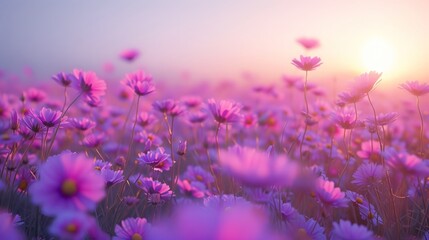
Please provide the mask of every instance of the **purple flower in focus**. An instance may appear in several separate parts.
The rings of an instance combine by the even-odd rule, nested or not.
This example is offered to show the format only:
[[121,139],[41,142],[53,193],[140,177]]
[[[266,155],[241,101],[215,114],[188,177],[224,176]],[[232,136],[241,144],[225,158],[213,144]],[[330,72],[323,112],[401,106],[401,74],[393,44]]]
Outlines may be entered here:
[[45,126],[43,124],[40,120],[40,119],[30,114],[22,118],[21,121],[25,127],[35,134],[37,134],[42,132],[45,130]]
[[53,127],[60,123],[61,121],[62,112],[61,111],[57,111],[47,108],[43,107],[37,115],[38,119],[48,128]]
[[33,203],[40,205],[43,213],[49,216],[61,214],[64,211],[90,211],[95,210],[96,204],[104,198],[105,194],[104,190],[105,186],[103,177],[96,173],[92,160],[83,155],[67,151],[57,155],[49,157],[45,163],[39,168],[40,179],[31,186],[29,190]]
[[215,119],[218,123],[229,123],[238,122],[241,120],[242,116],[240,113],[241,108],[242,108],[241,104],[234,102],[230,101],[222,100],[219,102],[217,102],[213,99],[209,99],[208,102],[208,106]]
[[127,74],[125,78],[122,82],[124,84],[132,89],[138,96],[142,96],[147,95],[155,91],[155,86],[152,81],[152,77],[150,75],[146,75],[142,70],[140,70],[134,73]]
[[72,86],[85,96],[96,100],[100,99],[100,97],[105,95],[107,86],[106,85],[105,81],[98,78],[94,72],[84,72],[76,69],[72,72],[74,73],[73,79]]
[[132,176],[131,178],[130,176],[130,181],[136,184],[136,186],[143,190],[147,198],[148,202],[153,204],[156,205],[167,201],[171,199],[173,195],[173,193],[168,185],[152,179],[153,178],[143,178],[140,176]]
[[168,171],[171,167],[173,164],[172,159],[171,159],[169,154],[165,153],[165,152],[164,148],[160,147],[155,151],[149,151],[146,153],[139,153],[138,156],[137,161],[141,164],[146,164],[150,166],[156,171],[162,172],[164,171]]
[[101,171],[101,174],[104,178],[106,185],[106,187],[110,187],[116,184],[124,181],[123,170],[119,170],[115,171],[109,168],[103,168],[99,171]]
[[112,240],[141,240],[145,239],[145,235],[146,229],[148,225],[147,220],[144,218],[128,218],[126,219],[121,221],[121,224],[115,226],[115,232],[116,236],[112,238],[114,239]]
[[340,220],[339,223],[333,223],[333,227],[331,239],[334,240],[370,240],[375,239],[373,233],[364,226],[360,225],[354,224],[347,220]]

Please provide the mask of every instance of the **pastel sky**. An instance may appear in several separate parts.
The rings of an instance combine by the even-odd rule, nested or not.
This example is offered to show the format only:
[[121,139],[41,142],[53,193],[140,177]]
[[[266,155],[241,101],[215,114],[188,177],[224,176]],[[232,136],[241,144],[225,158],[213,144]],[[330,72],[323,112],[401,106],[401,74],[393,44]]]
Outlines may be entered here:
[[[142,1],[95,0],[57,1],[53,0],[23,1],[0,0],[0,69],[7,74],[23,75],[23,69],[31,68],[36,79],[48,80],[52,74],[61,71],[70,72],[74,67],[103,73],[103,64],[108,62],[114,64],[117,77],[141,67],[156,78],[175,81],[186,73],[193,80],[240,79],[244,72],[260,80],[275,81],[283,74],[301,74],[289,62],[301,54],[318,55],[324,63],[314,74],[314,78],[331,78],[346,79],[377,67],[370,66],[368,58],[373,58],[377,48],[383,48],[381,60],[391,62],[384,70],[383,78],[394,81],[417,80],[424,81],[429,79],[427,56],[429,56],[429,13],[429,0],[302,0],[298,1],[284,0],[227,0],[205,1],[198,0]],[[313,37],[320,40],[321,47],[313,51],[306,52],[295,42],[298,37]],[[118,53],[127,48],[138,48],[142,53],[137,62],[130,64],[119,60]],[[379,44],[368,48],[374,40]]]

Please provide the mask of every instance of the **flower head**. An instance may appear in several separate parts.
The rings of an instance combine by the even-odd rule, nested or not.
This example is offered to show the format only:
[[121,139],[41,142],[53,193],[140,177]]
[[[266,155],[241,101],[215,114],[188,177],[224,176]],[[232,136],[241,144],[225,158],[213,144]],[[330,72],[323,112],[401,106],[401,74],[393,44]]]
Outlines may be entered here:
[[383,167],[379,165],[372,163],[365,163],[359,166],[359,167],[353,175],[353,179],[352,183],[362,187],[367,187],[373,185],[377,183],[382,180],[383,174]]
[[319,45],[319,41],[317,39],[313,38],[306,38],[302,37],[302,38],[297,39],[297,42],[301,45],[306,49],[309,50],[315,48],[317,48]]
[[348,200],[349,199],[345,198],[345,193],[341,191],[341,189],[334,186],[334,182],[320,178],[316,181],[315,192],[316,196],[318,200],[323,206],[328,207],[336,207],[334,208],[343,207],[347,207],[348,205]]
[[332,238],[330,239],[335,240],[369,240],[374,239],[373,233],[364,226],[353,224],[349,221],[342,220],[341,219],[339,223],[333,223]]
[[52,76],[52,79],[56,82],[64,87],[68,87],[72,83],[73,77],[73,75],[64,73],[65,72],[61,72],[57,74]]
[[94,72],[84,72],[76,69],[72,72],[74,73],[73,79],[72,86],[80,92],[85,96],[96,100],[100,99],[100,97],[105,95],[106,91],[106,85],[105,81],[98,78]]
[[130,180],[136,184],[136,186],[143,190],[147,198],[148,202],[154,204],[154,205],[159,204],[160,204],[169,200],[170,200],[173,195],[173,193],[168,185],[160,182],[151,178],[144,178],[138,175],[130,177]]
[[149,151],[146,153],[139,153],[138,156],[137,161],[141,164],[146,164],[150,166],[156,171],[162,172],[164,171],[168,171],[171,167],[173,164],[172,159],[171,159],[169,154],[165,153],[165,152],[164,148],[160,147],[155,151]]
[[126,219],[121,221],[121,224],[115,226],[115,232],[116,236],[112,238],[114,239],[112,240],[140,240],[145,239],[145,235],[146,229],[148,225],[147,220],[144,218],[128,218]]
[[382,80],[380,78],[382,74],[374,71],[369,71],[371,72],[361,74],[361,75],[356,78],[355,81],[352,92],[353,95],[358,96],[364,94],[368,94],[375,86],[377,84]]
[[230,101],[222,100],[218,102],[217,102],[213,99],[209,99],[208,102],[208,106],[215,119],[218,123],[228,123],[237,122],[241,120],[242,116],[240,112],[242,106],[238,103]]
[[302,56],[301,54],[300,59],[301,60],[296,59],[296,58],[292,60],[292,64],[298,68],[304,71],[311,71],[315,69],[322,64],[321,61],[322,60],[318,57]]
[[93,219],[85,213],[77,212],[63,212],[57,216],[49,228],[49,232],[53,235],[59,237],[63,239],[84,239],[88,234],[90,227],[88,223],[93,221]]
[[152,81],[152,77],[150,75],[146,75],[143,71],[140,70],[134,73],[127,74],[125,78],[125,79],[121,82],[132,89],[137,95],[142,96],[147,95],[155,91],[155,86]]
[[124,60],[130,62],[131,62],[136,59],[139,55],[139,51],[135,49],[128,49],[124,50],[124,51],[120,53],[120,57]]
[[88,158],[83,154],[78,154],[67,151],[57,155],[49,157],[45,163],[40,168],[40,179],[31,186],[29,191],[33,202],[41,207],[43,213],[50,216],[59,214],[65,211],[91,211],[95,209],[97,203],[105,197],[105,186],[103,177],[97,174],[94,168],[92,160]]
[[389,148],[385,150],[384,155],[386,159],[387,164],[392,168],[399,171],[405,175],[414,176],[420,176],[425,177],[429,176],[429,165],[424,161],[415,155],[409,154],[405,152],[398,152],[393,148]]
[[38,119],[42,122],[44,126],[49,127],[53,127],[60,123],[61,121],[62,112],[53,110],[52,109],[43,107],[40,111],[38,115],[37,114]]
[[400,88],[407,90],[410,93],[418,97],[426,94],[429,93],[429,85],[426,83],[422,83],[422,84],[417,81],[407,81],[406,83],[400,84]]

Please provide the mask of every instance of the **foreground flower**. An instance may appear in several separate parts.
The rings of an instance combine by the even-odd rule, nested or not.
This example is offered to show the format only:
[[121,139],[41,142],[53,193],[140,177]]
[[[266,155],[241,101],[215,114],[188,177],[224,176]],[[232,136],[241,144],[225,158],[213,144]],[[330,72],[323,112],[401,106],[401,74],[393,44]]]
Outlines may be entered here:
[[292,60],[292,64],[298,68],[304,71],[311,71],[315,69],[322,64],[321,61],[322,60],[318,57],[302,56],[301,54],[300,59],[301,60],[296,59],[296,58]]
[[115,232],[116,236],[112,238],[114,239],[112,240],[140,240],[144,239],[145,234],[147,226],[148,226],[147,220],[144,218],[128,218],[124,220],[122,220],[120,225],[116,225],[115,228]]
[[89,98],[97,100],[101,98],[100,97],[105,95],[106,91],[106,85],[105,81],[98,78],[94,72],[84,72],[76,69],[73,71],[74,75],[74,76],[72,84],[75,89],[76,89],[85,96],[89,97]]
[[144,73],[144,72],[140,70],[134,73],[127,74],[125,78],[122,82],[124,84],[132,89],[138,96],[142,96],[147,95],[155,91],[155,86],[152,81],[152,77]]
[[240,121],[242,117],[240,113],[241,108],[242,106],[238,103],[230,101],[222,100],[218,102],[217,102],[213,99],[209,99],[208,102],[208,106],[215,119],[218,123],[229,123],[236,122]]
[[37,116],[39,120],[43,123],[43,125],[49,128],[54,126],[60,123],[61,121],[61,117],[62,113],[61,111],[57,111],[47,108],[43,107]]
[[49,232],[53,235],[61,238],[62,239],[84,239],[88,234],[90,227],[88,223],[92,221],[91,217],[84,213],[78,212],[63,212],[57,216],[49,228]]
[[400,84],[400,86],[401,88],[406,90],[413,95],[418,97],[426,94],[429,93],[429,85],[426,83],[422,83],[422,84],[417,81],[407,81],[406,83]]
[[256,149],[236,146],[226,150],[222,150],[220,153],[219,161],[222,167],[230,174],[241,182],[247,185],[266,187],[274,185],[286,186],[292,184],[297,174],[297,166],[286,158],[287,157],[282,155],[276,156],[270,156],[268,153],[260,151]]
[[374,239],[373,233],[364,226],[353,224],[349,221],[340,220],[340,222],[338,223],[333,223],[334,229],[333,227],[332,234],[332,240],[369,240]]
[[96,173],[92,160],[87,158],[84,154],[78,154],[67,151],[57,155],[49,157],[46,162],[41,166],[39,171],[40,175],[40,179],[31,186],[29,190],[33,203],[40,205],[43,213],[50,216],[61,214],[64,211],[90,211],[95,210],[96,204],[105,197],[105,185],[103,177]]

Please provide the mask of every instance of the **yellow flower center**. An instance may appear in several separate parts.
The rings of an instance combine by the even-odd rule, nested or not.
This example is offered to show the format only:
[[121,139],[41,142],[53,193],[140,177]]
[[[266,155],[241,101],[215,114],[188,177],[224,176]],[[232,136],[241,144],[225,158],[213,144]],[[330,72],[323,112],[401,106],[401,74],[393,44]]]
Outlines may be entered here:
[[305,239],[309,239],[309,235],[308,237],[306,230],[303,228],[299,228],[297,231],[297,239],[303,240]]
[[23,191],[27,190],[28,186],[28,182],[24,179],[20,181],[18,187],[19,190]]
[[204,179],[201,175],[197,175],[195,178],[199,181],[203,181]]
[[143,239],[141,235],[138,233],[134,233],[131,238],[133,240],[142,240]]
[[78,231],[78,227],[75,223],[71,223],[67,225],[65,230],[69,233],[76,233]]
[[75,195],[77,191],[77,186],[75,181],[71,179],[68,179],[64,181],[61,186],[61,191],[64,195],[69,197]]
[[361,204],[363,203],[363,199],[358,197],[356,199],[356,203]]

